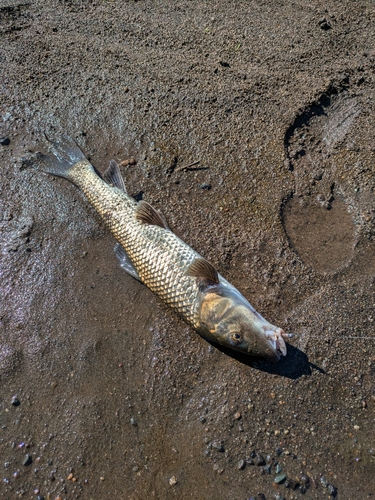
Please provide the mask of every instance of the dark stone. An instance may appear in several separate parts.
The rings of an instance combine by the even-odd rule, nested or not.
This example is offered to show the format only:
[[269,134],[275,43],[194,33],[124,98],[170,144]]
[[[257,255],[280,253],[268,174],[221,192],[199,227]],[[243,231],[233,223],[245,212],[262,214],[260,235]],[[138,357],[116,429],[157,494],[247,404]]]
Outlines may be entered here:
[[223,67],[230,67],[230,64],[227,62],[223,61],[219,61],[219,64]]
[[319,21],[319,25],[321,29],[326,31],[332,28],[330,24],[327,20],[328,19],[324,18]]
[[0,144],[4,146],[8,146],[10,143],[10,139],[7,137],[0,137]]
[[265,461],[264,457],[260,454],[258,453],[256,456],[256,465],[261,466],[265,465],[266,462]]
[[225,450],[222,442],[216,441],[215,440],[212,444],[212,448],[220,452],[224,452]]
[[271,468],[272,468],[271,464],[269,464],[264,467],[264,472],[267,474],[271,474]]
[[201,189],[207,190],[207,191],[211,189],[211,184],[207,183],[202,183],[200,187],[201,187]]
[[11,404],[16,407],[20,405],[20,402],[18,398],[17,397],[13,397],[12,399],[12,403]]
[[327,488],[329,492],[329,493],[334,499],[337,495],[337,488],[334,486],[330,484],[328,484]]
[[32,464],[32,460],[33,461],[31,456],[27,454],[26,453],[24,460],[23,458],[23,462],[22,462],[24,466],[30,466]]

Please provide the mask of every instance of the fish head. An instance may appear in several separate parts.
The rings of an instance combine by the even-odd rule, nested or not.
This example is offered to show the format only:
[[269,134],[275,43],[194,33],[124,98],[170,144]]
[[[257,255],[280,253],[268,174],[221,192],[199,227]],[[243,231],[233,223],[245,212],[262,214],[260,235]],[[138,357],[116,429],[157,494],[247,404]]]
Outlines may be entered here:
[[287,351],[283,337],[284,331],[266,321],[234,287],[220,286],[207,290],[202,299],[200,311],[200,333],[208,339],[223,346],[243,353],[253,358],[264,359],[274,362],[278,361],[282,355],[285,356]]

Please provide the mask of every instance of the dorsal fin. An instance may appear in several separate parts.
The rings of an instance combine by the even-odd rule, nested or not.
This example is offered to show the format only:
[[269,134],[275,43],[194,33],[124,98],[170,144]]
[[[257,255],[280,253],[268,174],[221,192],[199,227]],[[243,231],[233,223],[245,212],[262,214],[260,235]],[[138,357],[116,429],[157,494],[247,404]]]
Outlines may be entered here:
[[137,207],[135,211],[135,216],[138,221],[148,224],[155,225],[159,226],[166,229],[169,229],[168,225],[163,215],[161,214],[148,203],[143,200],[139,202]]
[[126,189],[118,164],[113,160],[111,160],[108,168],[102,175],[103,180],[109,184],[114,186],[120,189],[126,193]]
[[186,275],[198,278],[206,282],[209,282],[215,284],[219,284],[219,278],[218,273],[216,270],[208,261],[201,257],[198,257],[191,263],[186,271]]

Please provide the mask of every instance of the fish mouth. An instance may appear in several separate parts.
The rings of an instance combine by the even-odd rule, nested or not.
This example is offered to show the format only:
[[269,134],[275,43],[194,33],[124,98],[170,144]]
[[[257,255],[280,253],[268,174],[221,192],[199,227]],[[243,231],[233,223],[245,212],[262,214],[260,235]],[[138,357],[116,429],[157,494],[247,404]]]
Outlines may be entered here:
[[278,360],[283,356],[286,356],[287,352],[287,348],[283,337],[286,336],[285,332],[280,328],[272,329],[268,329],[264,328],[264,332],[269,343]]

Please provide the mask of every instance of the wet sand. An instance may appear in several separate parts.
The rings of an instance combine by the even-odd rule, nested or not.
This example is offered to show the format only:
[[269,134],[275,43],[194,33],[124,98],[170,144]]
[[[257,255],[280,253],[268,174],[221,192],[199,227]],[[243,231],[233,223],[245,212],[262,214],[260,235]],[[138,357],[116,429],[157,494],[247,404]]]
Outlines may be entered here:
[[[375,356],[373,350],[375,267],[375,134],[374,130],[375,2],[368,1],[165,2],[0,0],[0,137],[10,139],[0,146],[1,199],[0,328],[0,498],[89,499],[275,499],[372,498],[375,490],[374,461]],[[113,252],[115,242],[80,192],[68,182],[35,171],[28,160],[34,152],[48,149],[44,134],[51,138],[66,133],[74,138],[99,171],[105,171],[111,158],[121,161],[134,157],[137,163],[121,167],[128,192],[161,210],[176,233],[215,265],[270,322],[294,333],[286,357],[277,364],[256,363],[207,343],[144,287],[121,270]],[[290,487],[273,485],[275,476],[287,475]],[[180,168],[198,162],[189,170]]]

